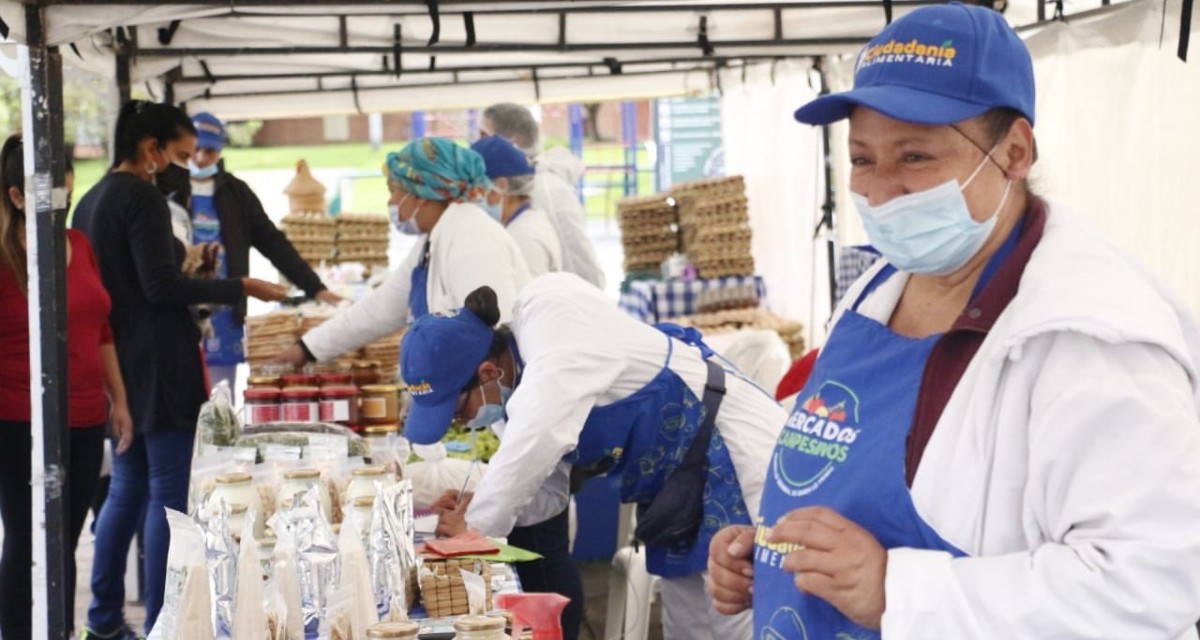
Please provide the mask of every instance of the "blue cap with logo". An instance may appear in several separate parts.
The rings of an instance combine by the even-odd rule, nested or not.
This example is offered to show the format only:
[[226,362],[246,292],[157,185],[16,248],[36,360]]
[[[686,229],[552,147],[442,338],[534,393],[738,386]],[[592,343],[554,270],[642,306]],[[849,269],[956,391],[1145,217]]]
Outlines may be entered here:
[[197,131],[197,147],[221,151],[227,143],[227,137],[224,124],[220,119],[208,112],[202,112],[192,117],[192,122]]
[[991,9],[954,3],[918,8],[892,23],[866,45],[857,58],[853,90],[823,96],[806,104],[795,112],[795,118],[802,123],[821,125],[847,118],[855,106],[864,106],[897,120],[918,124],[945,125],[976,117],[996,108],[1013,108],[1033,124],[1035,108],[1035,89],[1032,63],[1029,51],[1001,14]]
[[419,444],[430,444],[438,441],[444,436],[452,422],[463,389],[475,375],[479,366],[486,358],[493,340],[494,331],[473,313],[465,308],[448,314],[428,314],[415,321],[404,336],[401,349],[401,377],[407,384],[412,400],[412,407],[405,423],[404,436],[410,441]]
[[486,174],[490,179],[505,177],[532,175],[537,171],[529,161],[526,155],[508,140],[500,136],[488,136],[474,143],[470,148],[484,158]]

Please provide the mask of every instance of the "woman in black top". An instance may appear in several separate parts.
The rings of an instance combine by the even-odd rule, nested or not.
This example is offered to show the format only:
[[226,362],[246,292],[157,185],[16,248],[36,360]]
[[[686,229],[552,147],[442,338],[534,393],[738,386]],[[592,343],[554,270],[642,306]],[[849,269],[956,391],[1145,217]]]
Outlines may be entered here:
[[134,638],[123,617],[125,561],[130,544],[144,513],[146,630],[152,628],[162,605],[169,535],[163,507],[185,511],[195,425],[199,409],[206,397],[199,333],[187,306],[198,303],[238,304],[248,295],[264,300],[282,300],[286,291],[280,286],[251,278],[216,280],[189,279],[179,270],[184,248],[173,236],[167,203],[155,185],[155,177],[172,164],[184,166],[196,148],[196,131],[187,116],[176,107],[134,100],[123,107],[117,121],[112,170],[78,202],[72,225],[86,233],[93,243],[104,283],[113,300],[111,323],[122,374],[125,379],[136,435],[130,450],[114,457],[112,484],[96,528],[96,551],[92,579],[93,597],[83,638]]

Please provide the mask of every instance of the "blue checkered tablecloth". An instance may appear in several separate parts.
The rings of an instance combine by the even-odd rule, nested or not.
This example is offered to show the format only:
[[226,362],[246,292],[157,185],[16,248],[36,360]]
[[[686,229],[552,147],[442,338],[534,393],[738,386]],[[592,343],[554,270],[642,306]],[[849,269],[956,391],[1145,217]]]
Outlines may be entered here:
[[714,279],[659,281],[646,280],[631,282],[626,293],[622,294],[619,303],[622,310],[647,323],[655,323],[665,321],[675,317],[694,314],[707,304],[719,302],[722,296],[739,299],[753,298],[760,303],[766,297],[766,286],[761,276],[735,276]]
[[842,247],[837,262],[837,271],[835,297],[835,305],[840,302],[848,289],[875,261],[879,259],[880,255],[874,248],[868,245]]

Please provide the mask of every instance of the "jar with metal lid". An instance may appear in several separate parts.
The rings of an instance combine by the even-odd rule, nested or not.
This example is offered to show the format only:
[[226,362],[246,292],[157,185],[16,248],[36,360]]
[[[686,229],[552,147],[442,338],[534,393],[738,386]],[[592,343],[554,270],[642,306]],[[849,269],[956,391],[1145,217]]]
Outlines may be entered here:
[[293,502],[297,494],[304,494],[310,487],[318,486],[318,497],[326,520],[331,520],[333,515],[331,494],[326,486],[322,483],[321,475],[319,469],[305,468],[292,470],[284,473],[284,481],[279,491],[280,505],[286,507],[288,502]]
[[277,377],[294,372],[296,369],[292,364],[286,363],[269,363],[258,366],[252,369],[252,375],[257,376],[272,376]]
[[[234,540],[239,543],[242,538],[246,519],[248,515],[248,505],[244,504],[233,504],[229,506],[229,516],[228,521],[229,533]],[[256,525],[255,536],[260,535]]]
[[246,425],[255,425],[282,420],[282,414],[280,402],[281,392],[277,387],[252,387],[244,390],[245,420]]
[[319,383],[321,387],[357,386],[354,383],[352,374],[347,372],[332,372],[318,374]]
[[247,382],[248,388],[255,389],[279,389],[281,386],[281,375],[256,375],[248,378]]
[[361,420],[363,425],[399,424],[398,387],[394,385],[368,385],[362,387]]
[[477,615],[469,615],[458,619],[454,624],[456,635],[456,640],[509,640],[509,636],[504,633],[505,625],[505,618]]
[[376,485],[377,481],[385,486],[395,483],[394,477],[388,475],[387,470],[384,466],[366,466],[355,469],[351,472],[352,478],[347,487],[346,494],[348,500],[355,500],[360,497],[366,497],[373,498],[378,494]]
[[408,621],[397,621],[395,622],[383,622],[375,624],[369,627],[366,632],[366,637],[371,640],[417,640],[420,629],[418,622]]
[[[263,532],[263,507],[260,495],[257,490],[253,487],[251,474],[246,473],[228,473],[215,478],[215,487],[209,498],[209,505],[218,506],[223,502],[228,505],[231,511],[241,506],[243,520],[246,508],[253,507],[259,515],[255,528],[255,536],[261,536]],[[231,533],[240,535],[241,525],[234,526],[231,519]]]
[[353,384],[360,387],[379,384],[381,382],[380,377],[380,364],[376,361],[365,360],[367,361],[357,361],[351,364],[351,372]]
[[317,387],[319,383],[319,378],[317,374],[309,373],[289,373],[281,376],[282,388],[286,389],[298,387]]
[[[373,465],[384,466],[397,477],[401,477],[399,472],[403,463],[407,462],[407,452],[401,454],[397,445],[400,440],[398,434],[399,424],[378,424],[364,427],[363,432],[366,443],[367,455]],[[405,459],[398,459],[402,454]]]
[[322,387],[320,391],[319,412],[319,419],[324,422],[336,423],[356,430],[360,429],[359,388],[351,385],[345,386],[330,386]]
[[373,518],[373,510],[376,499],[374,496],[362,496],[352,499],[352,508],[357,517],[357,523],[360,528],[360,534],[364,536],[369,532],[371,523]]
[[318,403],[319,389],[315,387],[308,386],[304,387],[285,388],[281,394],[281,414],[283,420],[295,422],[313,422],[319,420],[319,407]]

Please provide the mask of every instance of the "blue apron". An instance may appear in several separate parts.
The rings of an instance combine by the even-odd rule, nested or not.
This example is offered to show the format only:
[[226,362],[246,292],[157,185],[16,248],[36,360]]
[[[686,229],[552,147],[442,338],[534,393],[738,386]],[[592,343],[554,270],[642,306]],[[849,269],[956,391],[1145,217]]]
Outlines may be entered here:
[[[803,507],[824,505],[868,530],[886,550],[901,547],[946,551],[959,558],[966,555],[938,535],[917,513],[905,478],[906,450],[926,363],[941,334],[919,339],[902,336],[856,310],[865,298],[897,270],[889,265],[880,271],[835,327],[778,440],[766,478],[756,537],[754,591],[755,640],[861,640],[881,638],[880,632],[858,626],[820,598],[804,594],[796,588],[793,574],[780,569],[783,560],[795,547],[766,543],[766,529],[787,513]],[[976,298],[1015,247],[1024,224],[1020,222],[986,267],[972,295]]]
[[424,245],[422,258],[414,268],[411,275],[411,286],[408,300],[409,306],[410,323],[429,314],[427,291],[429,263],[430,257],[430,244],[427,238]]
[[[235,365],[244,361],[244,328],[236,321],[233,308],[227,305],[212,305],[210,320],[213,334],[202,341],[208,365],[226,366]],[[219,218],[212,195],[202,195],[193,193],[191,200],[193,231],[193,244],[217,243],[223,246],[218,254],[214,276],[219,279],[228,278],[228,267]]]
[[[917,513],[905,481],[905,453],[924,368],[939,335],[917,340],[900,336],[881,323],[857,313],[857,303],[840,320],[820,356],[777,443],[765,483],[755,551],[754,620],[757,640],[879,639],[880,633],[859,627],[822,599],[804,594],[795,587],[793,574],[780,568],[785,555],[795,549],[790,545],[773,545],[765,543],[765,529],[796,508],[825,505],[868,530],[885,548],[908,547],[945,550],[961,555],[926,524]],[[863,297],[895,271],[889,267],[879,274]]]
[[[619,496],[625,503],[648,503],[661,489],[666,479],[682,461],[704,418],[704,404],[669,366],[676,339],[701,349],[706,358],[711,352],[699,339],[699,334],[660,327],[676,337],[667,336],[668,352],[663,368],[651,381],[631,396],[607,406],[594,408],[585,423],[576,449],[563,459],[569,463],[588,466],[608,461],[612,463],[607,476],[617,483]],[[647,567],[650,573],[666,578],[684,577],[706,569],[709,542],[718,530],[732,524],[749,524],[750,520],[729,452],[719,430],[714,429],[708,451],[709,470],[705,488],[704,519],[697,540],[668,547],[647,547]]]

